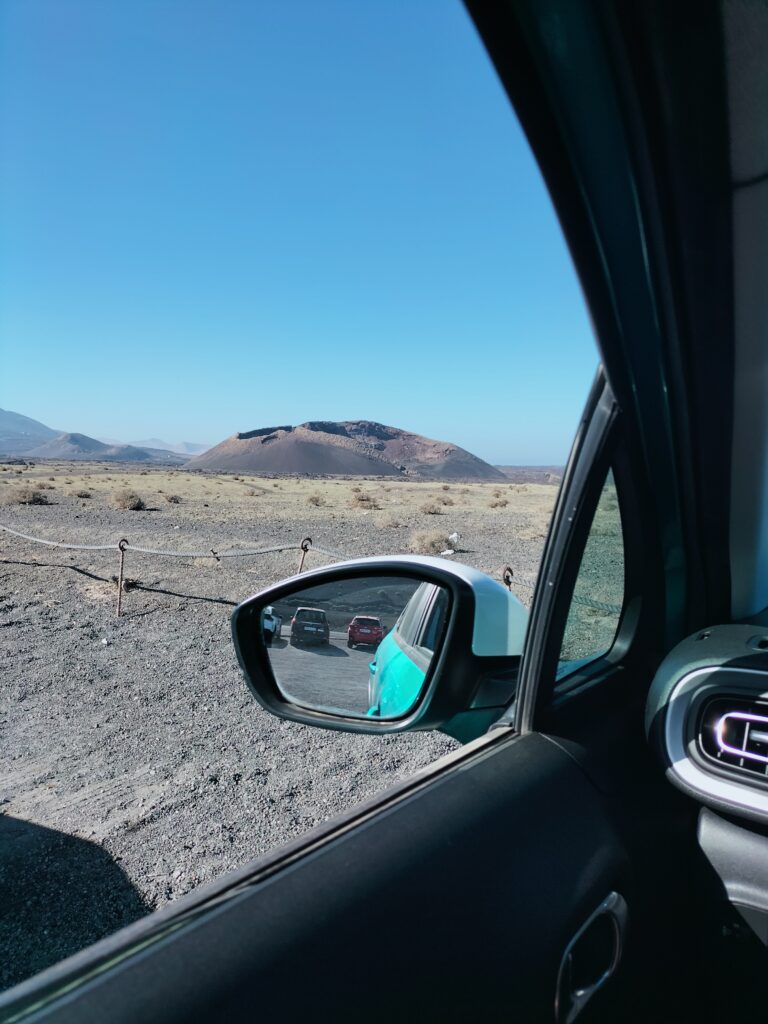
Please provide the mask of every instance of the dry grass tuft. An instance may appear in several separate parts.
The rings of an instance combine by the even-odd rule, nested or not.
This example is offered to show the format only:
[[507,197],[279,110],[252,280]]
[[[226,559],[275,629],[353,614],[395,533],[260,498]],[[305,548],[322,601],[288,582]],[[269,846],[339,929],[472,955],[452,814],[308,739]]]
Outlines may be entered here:
[[146,504],[142,498],[134,492],[127,489],[123,489],[114,493],[112,499],[115,506],[120,509],[139,511],[146,509]]
[[86,489],[82,489],[75,492],[77,497],[83,499],[87,499],[92,497],[92,493]]
[[311,493],[307,498],[307,503],[312,506],[317,507],[323,506],[325,503],[325,501],[321,494],[317,493]]
[[387,513],[377,520],[377,525],[384,528],[398,528],[403,525],[397,517],[391,513]]
[[165,499],[168,503],[173,504],[181,504],[182,499],[179,495],[175,494],[165,494]]
[[369,494],[363,493],[357,488],[357,493],[355,493],[350,504],[352,508],[360,508],[366,510],[376,510],[380,507],[376,502],[373,496]]
[[421,506],[420,510],[423,514],[432,515],[438,515],[442,514],[441,508],[437,504],[428,502]]
[[35,489],[28,485],[23,485],[15,489],[11,500],[18,504],[37,505],[46,505],[50,503],[41,490]]
[[500,508],[504,508],[508,506],[509,502],[506,498],[497,498],[489,503],[489,508],[494,509]]
[[451,546],[445,534],[439,531],[417,531],[410,537],[409,547],[412,552],[418,554],[438,554]]

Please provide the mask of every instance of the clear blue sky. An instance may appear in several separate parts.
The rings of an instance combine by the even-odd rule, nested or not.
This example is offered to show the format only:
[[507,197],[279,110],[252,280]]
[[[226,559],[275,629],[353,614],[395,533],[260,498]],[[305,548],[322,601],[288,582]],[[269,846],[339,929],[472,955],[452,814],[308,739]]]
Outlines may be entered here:
[[589,322],[557,221],[524,137],[462,5],[447,0],[0,0],[0,405],[59,428],[125,440],[148,438],[216,442],[238,430],[315,419],[371,418],[460,444],[494,463],[558,463],[564,461],[598,360]]

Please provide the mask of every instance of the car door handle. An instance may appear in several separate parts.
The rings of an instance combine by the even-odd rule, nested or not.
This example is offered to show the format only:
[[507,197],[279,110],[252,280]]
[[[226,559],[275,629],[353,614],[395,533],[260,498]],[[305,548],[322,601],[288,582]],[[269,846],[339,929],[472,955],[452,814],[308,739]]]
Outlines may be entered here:
[[559,968],[555,1000],[555,1018],[558,1024],[572,1024],[593,996],[616,972],[622,956],[628,915],[626,900],[614,890],[595,910],[578,930],[566,947]]

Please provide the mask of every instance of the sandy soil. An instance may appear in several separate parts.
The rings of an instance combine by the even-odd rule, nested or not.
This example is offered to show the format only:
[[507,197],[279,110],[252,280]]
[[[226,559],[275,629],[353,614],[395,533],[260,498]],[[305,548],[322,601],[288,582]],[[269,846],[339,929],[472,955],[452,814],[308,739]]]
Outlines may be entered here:
[[[297,571],[297,552],[221,562],[128,554],[125,571],[135,588],[124,594],[124,616],[115,619],[117,552],[68,551],[40,546],[0,532],[0,763],[0,883],[6,912],[0,919],[0,982],[9,986],[164,903],[268,850],[434,760],[455,745],[440,733],[371,738],[310,729],[271,718],[249,696],[236,664],[228,630],[232,605],[263,586]],[[110,544],[125,536],[132,544],[179,551],[264,546],[312,537],[315,543],[347,557],[408,551],[421,534],[461,534],[456,557],[497,577],[506,564],[512,565],[527,603],[556,491],[552,486],[532,484],[441,484],[377,480],[266,479],[98,464],[37,464],[32,468],[0,467],[0,522],[25,533],[71,543]],[[112,495],[126,488],[144,497],[148,511],[115,509]],[[40,488],[49,505],[17,505],[20,487]],[[328,561],[310,552],[309,566]]]

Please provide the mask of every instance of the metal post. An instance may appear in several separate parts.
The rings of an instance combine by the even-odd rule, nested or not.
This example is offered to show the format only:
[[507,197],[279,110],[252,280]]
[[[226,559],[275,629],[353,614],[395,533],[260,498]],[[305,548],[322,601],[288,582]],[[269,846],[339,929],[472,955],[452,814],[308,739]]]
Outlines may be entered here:
[[128,545],[127,539],[123,538],[118,543],[118,547],[120,554],[119,572],[118,576],[117,591],[117,617],[121,617],[121,610],[123,586],[125,552]]
[[301,542],[300,546],[302,552],[299,565],[298,572],[300,574],[302,573],[306,555],[312,543],[312,539],[309,537],[305,537]]

